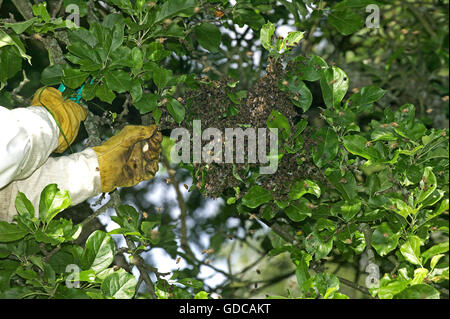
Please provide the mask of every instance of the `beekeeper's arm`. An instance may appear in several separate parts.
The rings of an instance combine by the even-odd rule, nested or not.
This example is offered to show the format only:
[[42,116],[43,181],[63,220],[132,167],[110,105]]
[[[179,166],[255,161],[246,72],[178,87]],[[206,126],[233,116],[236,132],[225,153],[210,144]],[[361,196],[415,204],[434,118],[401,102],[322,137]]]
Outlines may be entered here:
[[[37,90],[30,107],[10,110],[0,106],[0,190],[14,180],[25,179],[44,163],[52,152],[62,153],[74,140],[78,133],[80,122],[86,118],[86,111],[79,105],[69,100],[64,100],[60,92],[53,87]],[[64,133],[59,130],[58,124]]]
[[[47,158],[54,149],[61,152],[68,147],[66,139],[62,138],[55,121],[52,116],[45,113],[46,109],[30,107],[25,109],[7,110],[1,107],[0,120],[0,183],[0,214],[0,220],[11,221],[16,212],[14,201],[19,191],[24,193],[37,209],[41,190],[48,184],[55,183],[62,190],[68,190],[71,197],[72,206],[102,192],[109,192],[120,186],[124,187],[133,186],[140,182],[154,177],[158,168],[158,161],[162,137],[155,126],[127,126],[117,135],[98,147],[88,148],[81,152],[57,158]],[[74,118],[66,115],[58,119],[55,111],[51,111],[71,144],[78,133],[79,122],[85,118],[85,114]],[[47,108],[51,108],[52,101],[44,101],[43,97],[50,93],[57,97],[62,95],[55,89],[47,88],[39,98]],[[69,123],[75,119],[79,119],[75,130],[72,134]],[[12,129],[12,133],[5,136],[3,126],[9,123],[8,127]],[[68,101],[63,101],[64,110]],[[38,104],[33,98],[34,104]],[[75,103],[70,102],[75,105],[82,108]]]

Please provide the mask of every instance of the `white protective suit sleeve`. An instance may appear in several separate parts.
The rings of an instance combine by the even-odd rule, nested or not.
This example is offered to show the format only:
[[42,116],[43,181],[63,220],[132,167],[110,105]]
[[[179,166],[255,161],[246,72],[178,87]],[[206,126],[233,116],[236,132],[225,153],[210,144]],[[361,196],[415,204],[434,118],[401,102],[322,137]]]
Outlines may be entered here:
[[62,190],[68,190],[73,206],[91,197],[101,193],[100,175],[96,153],[90,147],[79,153],[53,158],[48,156],[57,146],[59,131],[53,119],[44,108],[38,107],[10,110],[0,107],[0,220],[12,221],[13,216],[17,214],[14,203],[18,192],[23,192],[34,205],[37,217],[40,194],[45,186],[54,183]]
[[0,106],[0,189],[7,185],[13,180],[26,178],[45,162],[49,156],[56,148],[58,144],[59,129],[49,112],[42,107],[38,107],[18,108],[10,110]]

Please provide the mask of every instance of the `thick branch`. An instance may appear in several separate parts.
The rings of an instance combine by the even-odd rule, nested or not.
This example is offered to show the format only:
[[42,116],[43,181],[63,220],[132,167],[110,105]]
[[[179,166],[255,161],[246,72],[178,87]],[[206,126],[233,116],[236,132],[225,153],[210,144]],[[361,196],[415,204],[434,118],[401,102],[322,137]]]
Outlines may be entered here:
[[33,15],[32,6],[28,0],[12,0],[12,2],[15,6],[19,12],[24,18],[26,20],[32,19],[33,17]]

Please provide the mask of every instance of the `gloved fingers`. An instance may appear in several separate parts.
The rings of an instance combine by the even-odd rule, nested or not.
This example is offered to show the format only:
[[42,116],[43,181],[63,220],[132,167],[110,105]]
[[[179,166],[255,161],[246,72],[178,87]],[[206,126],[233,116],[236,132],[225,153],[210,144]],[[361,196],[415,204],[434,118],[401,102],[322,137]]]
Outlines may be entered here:
[[61,103],[65,100],[64,99],[60,91],[59,92],[56,88],[50,87],[42,87],[36,91],[33,97],[31,105],[36,106],[43,106],[50,107],[55,103]]
[[69,99],[64,99],[60,91],[53,87],[44,87],[37,90],[34,95],[32,101],[31,105],[36,106],[43,106],[49,108],[53,114],[57,109],[62,107],[68,112],[72,114],[71,118],[76,118],[79,122],[84,121],[87,115],[87,111],[82,107],[78,104]]
[[145,141],[143,141],[142,145],[142,149],[145,160],[150,161],[156,160],[159,158],[159,154],[161,151],[161,146],[162,136],[160,132],[157,132],[153,137]]
[[71,100],[65,100],[63,103],[63,107],[67,110],[71,112],[76,119],[80,122],[85,120],[87,116],[87,111],[82,107],[78,104],[74,102]]
[[132,145],[139,141],[151,138],[155,133],[157,129],[156,125],[145,126],[139,125],[128,125],[118,134],[123,134],[124,137],[128,145]]
[[153,178],[156,174],[159,168],[158,165],[158,161],[154,160],[156,161],[148,162],[146,165],[144,173],[145,175],[145,180],[148,180]]
[[142,169],[143,161],[139,158],[137,149],[134,147],[125,155],[127,158],[125,164],[122,169],[123,178],[124,178],[123,182],[120,186],[124,187],[128,187],[136,185],[141,177],[139,172],[143,170]]
[[145,140],[139,142],[134,145],[132,152],[126,166],[133,171],[132,176],[133,180],[137,182],[153,178],[156,173],[158,169],[158,163],[160,146],[155,148],[150,146],[150,140]]

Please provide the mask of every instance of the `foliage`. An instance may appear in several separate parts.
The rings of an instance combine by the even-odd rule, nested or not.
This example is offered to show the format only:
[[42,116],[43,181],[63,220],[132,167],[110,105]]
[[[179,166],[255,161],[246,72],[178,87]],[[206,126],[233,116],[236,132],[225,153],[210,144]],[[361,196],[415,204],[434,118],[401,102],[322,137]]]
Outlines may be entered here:
[[[132,258],[151,245],[156,246],[165,239],[155,235],[154,228],[161,223],[157,216],[149,216],[143,221],[139,222],[138,213],[132,206],[120,205],[117,210],[118,214],[114,219],[121,227],[107,233],[98,229],[90,234],[83,247],[75,242],[81,232],[82,226],[64,218],[54,218],[71,204],[68,192],[61,192],[55,184],[50,184],[42,191],[39,204],[39,218],[35,218],[35,208],[22,192],[18,194],[15,204],[18,213],[15,217],[15,223],[0,222],[0,265],[1,275],[0,298],[32,298],[83,299],[87,298],[100,299],[131,299],[138,293],[139,286],[134,276],[113,263],[117,248],[111,234],[120,234],[134,241],[140,241],[142,245],[129,251],[131,263],[137,264]],[[174,275],[171,279],[184,287],[198,291],[202,286],[201,282],[188,278],[178,278]],[[171,290],[174,298],[189,298],[193,297],[188,290],[172,284],[164,287]],[[166,294],[163,289],[158,289],[159,298],[163,298]]]
[[[169,181],[179,190],[179,183],[194,179],[186,200],[178,198],[180,221],[167,214],[174,203],[167,204],[162,215],[142,198],[142,189],[121,190],[122,199],[129,198],[134,205],[114,205],[116,229],[91,231],[85,243],[76,243],[84,225],[56,216],[71,204],[67,194],[50,185],[42,192],[38,219],[30,202],[20,193],[16,201],[17,215],[14,223],[0,222],[0,296],[4,298],[138,298],[208,298],[210,293],[219,293],[225,297],[251,296],[248,288],[256,279],[247,277],[250,266],[238,274],[222,272],[209,260],[220,260],[232,239],[250,246],[249,241],[257,242],[257,250],[266,260],[288,255],[288,262],[269,279],[256,281],[268,285],[294,274],[297,286],[292,293],[283,286],[280,292],[263,290],[272,298],[348,298],[344,285],[363,293],[363,297],[390,298],[443,298],[448,288],[448,218],[449,170],[448,109],[448,33],[440,26],[448,22],[448,1],[424,1],[424,8],[408,1],[271,1],[182,0],[153,1],[108,0],[105,6],[89,1],[65,0],[63,5],[76,4],[80,7],[81,28],[68,19],[56,18],[60,9],[40,3],[20,22],[3,19],[0,25],[0,103],[11,108],[27,102],[19,92],[65,83],[64,96],[71,97],[79,86],[84,85],[82,102],[97,119],[98,138],[104,138],[127,123],[159,124],[161,128],[191,127],[193,119],[202,119],[202,127],[266,127],[279,129],[279,170],[271,176],[259,175],[256,165],[182,164],[176,171],[166,164]],[[173,272],[168,280],[141,257],[154,248],[162,248],[173,260],[182,258],[188,266]],[[213,217],[199,216],[195,211],[206,203],[204,197],[222,197],[226,202]],[[228,277],[219,288],[209,288],[199,274],[203,265]],[[351,265],[355,273],[365,272],[367,279],[348,280],[328,269],[331,264]],[[381,7],[380,28],[364,28],[369,3]],[[113,256],[127,254],[126,266],[137,267],[140,273],[138,281],[123,264],[120,268]],[[47,60],[29,49],[36,40],[42,43],[48,53],[48,65],[38,61]],[[67,289],[73,279],[70,264],[80,267],[80,288]],[[30,73],[31,85],[27,88],[20,78],[20,70]],[[282,25],[294,27],[283,38],[277,30]],[[198,258],[189,246],[201,247],[206,258]],[[199,234],[208,235],[210,245],[205,248]],[[117,247],[116,235],[125,240],[127,247]],[[171,141],[164,139],[166,156]],[[156,274],[156,281],[148,280],[148,273]],[[238,226],[229,226],[229,220],[238,220]],[[85,137],[93,138],[87,124]],[[284,268],[294,270],[278,277]],[[144,280],[147,292],[138,290]],[[187,232],[186,220],[194,221]]]

